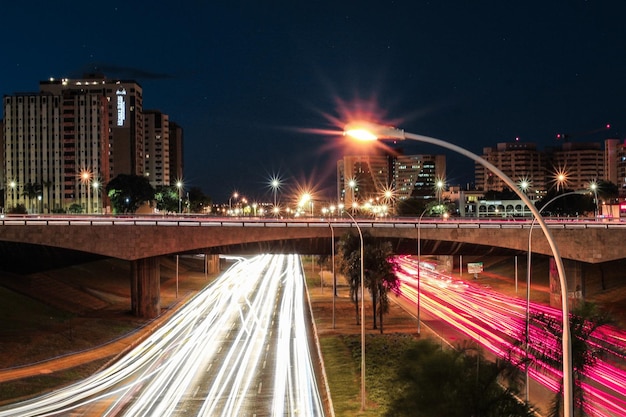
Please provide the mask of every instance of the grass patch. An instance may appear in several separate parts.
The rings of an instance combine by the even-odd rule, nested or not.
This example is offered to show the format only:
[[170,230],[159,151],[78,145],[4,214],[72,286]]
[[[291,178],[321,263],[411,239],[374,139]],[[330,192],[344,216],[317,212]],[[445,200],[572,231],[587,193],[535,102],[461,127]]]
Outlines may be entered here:
[[323,337],[320,342],[335,412],[337,417],[365,416],[379,416],[384,414],[388,408],[390,393],[394,388],[393,381],[402,363],[401,358],[406,349],[417,342],[411,335],[401,334],[389,334],[375,335],[367,334],[366,339],[366,412],[360,412],[360,390],[361,342],[360,335],[343,335]]
[[109,360],[107,359],[84,364],[68,370],[56,372],[48,375],[43,375],[4,383],[0,384],[0,405],[16,402],[22,400],[49,392],[83,379],[93,374]]

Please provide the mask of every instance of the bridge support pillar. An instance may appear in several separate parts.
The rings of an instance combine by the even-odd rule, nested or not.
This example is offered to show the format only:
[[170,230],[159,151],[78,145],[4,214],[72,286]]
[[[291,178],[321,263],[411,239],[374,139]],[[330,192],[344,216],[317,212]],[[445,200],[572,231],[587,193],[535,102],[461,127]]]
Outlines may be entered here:
[[220,259],[219,255],[211,254],[205,254],[206,263],[205,267],[208,274],[215,274],[219,273],[220,269]]
[[[584,281],[582,263],[578,261],[567,259],[563,259],[563,264],[567,282],[567,290],[568,304],[571,309],[584,300]],[[549,272],[550,282],[550,304],[552,307],[561,308],[561,289],[559,277],[556,265],[554,258],[550,258]]]
[[439,265],[439,268],[444,271],[448,273],[452,272],[454,267],[454,257],[451,255],[439,255],[436,257]]
[[133,315],[143,318],[156,318],[160,313],[160,263],[158,257],[151,257],[132,261],[131,262],[131,311]]

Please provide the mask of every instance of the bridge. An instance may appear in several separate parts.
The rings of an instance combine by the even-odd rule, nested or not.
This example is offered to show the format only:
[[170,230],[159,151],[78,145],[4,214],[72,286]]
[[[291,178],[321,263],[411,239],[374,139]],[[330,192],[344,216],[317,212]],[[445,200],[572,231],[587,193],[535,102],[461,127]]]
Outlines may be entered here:
[[[159,314],[159,256],[188,253],[202,253],[210,255],[207,267],[218,268],[217,255],[225,253],[297,253],[330,254],[331,233],[336,240],[351,229],[356,234],[356,223],[348,218],[321,219],[317,218],[301,219],[234,218],[176,216],[21,216],[0,218],[0,242],[23,243],[68,249],[131,261],[131,289],[133,313],[143,317],[153,317]],[[534,253],[552,256],[552,251],[539,225],[528,220],[427,219],[405,218],[376,220],[370,219],[355,219],[360,228],[374,237],[391,241],[396,252],[413,254],[417,253],[417,236],[419,231],[421,254],[458,255],[523,254],[527,252],[530,235]],[[570,267],[579,263],[601,263],[625,258],[622,244],[626,239],[626,223],[579,220],[547,220],[547,224],[564,260],[569,260]]]

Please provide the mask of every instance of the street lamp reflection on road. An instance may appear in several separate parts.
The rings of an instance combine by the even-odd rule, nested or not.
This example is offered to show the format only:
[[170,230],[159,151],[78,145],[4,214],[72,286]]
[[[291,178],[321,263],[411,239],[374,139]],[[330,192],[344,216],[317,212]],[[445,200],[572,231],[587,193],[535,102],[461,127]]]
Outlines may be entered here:
[[346,126],[343,134],[362,140],[373,141],[378,139],[411,140],[436,145],[463,155],[482,165],[498,176],[508,187],[516,193],[519,197],[531,210],[534,216],[539,223],[549,244],[554,257],[559,277],[561,291],[563,336],[562,334],[564,416],[573,416],[573,392],[571,347],[569,321],[568,290],[566,278],[562,259],[555,241],[544,220],[538,210],[525,194],[516,186],[515,182],[495,166],[483,158],[461,147],[439,139],[406,132],[404,130],[393,127],[376,125],[368,123],[354,123]]

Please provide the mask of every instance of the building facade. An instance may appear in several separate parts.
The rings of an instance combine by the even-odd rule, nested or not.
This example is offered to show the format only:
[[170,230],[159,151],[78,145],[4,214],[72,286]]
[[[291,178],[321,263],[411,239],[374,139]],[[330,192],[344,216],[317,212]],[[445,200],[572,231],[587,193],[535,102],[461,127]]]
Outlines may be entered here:
[[[418,198],[432,198],[436,192],[435,185],[438,179],[445,179],[446,165],[445,155],[388,155],[374,155],[346,156],[337,162],[337,190],[338,200],[348,207],[362,204],[369,201],[373,202],[384,200],[402,200],[413,197]],[[391,197],[387,196],[387,192],[391,194]]]
[[[546,161],[545,154],[537,149],[536,144],[532,143],[514,142],[509,143],[500,143],[495,147],[488,147],[484,148],[482,158],[493,165],[514,181],[521,183],[528,184],[526,192],[530,195],[534,195],[534,191],[546,189]],[[508,188],[501,179],[481,164],[476,163],[475,168],[475,175],[476,187],[483,191],[496,191],[500,192]]]
[[[76,211],[87,213],[107,212],[108,200],[104,191],[107,183],[120,174],[147,176],[153,186],[171,184],[170,131],[169,117],[157,111],[143,112],[142,87],[134,81],[108,80],[100,75],[88,75],[81,79],[68,79],[41,81],[39,92],[4,95],[0,158],[2,162],[1,178],[4,192],[4,209],[11,210],[23,205],[28,213],[46,213]],[[176,151],[175,169],[179,170],[178,177],[182,179],[182,128],[176,126],[174,147]]]
[[174,122],[170,121],[169,126],[169,160],[170,184],[176,184],[178,181],[183,179],[184,165],[183,150],[184,152],[184,131],[181,126]]
[[[601,143],[590,142],[586,143],[578,142],[565,142],[561,146],[548,149],[549,171],[549,182],[552,187],[576,190],[588,189],[591,183],[605,179],[604,160],[604,151],[601,147]],[[559,174],[563,174],[562,178]]]
[[170,135],[169,116],[155,110],[144,111],[144,120],[145,160],[144,164],[145,170],[144,174],[148,179],[150,183],[153,187],[171,185],[170,166]]

